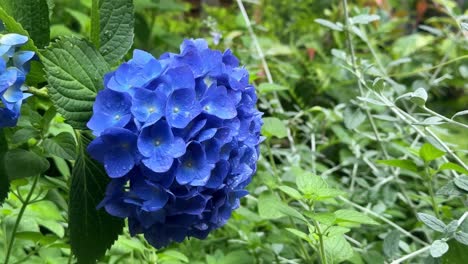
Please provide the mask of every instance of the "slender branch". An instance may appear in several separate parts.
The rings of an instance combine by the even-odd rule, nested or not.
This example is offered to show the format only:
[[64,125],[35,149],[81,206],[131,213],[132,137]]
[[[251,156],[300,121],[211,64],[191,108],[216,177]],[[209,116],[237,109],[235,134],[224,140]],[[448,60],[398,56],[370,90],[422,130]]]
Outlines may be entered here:
[[361,206],[341,196],[337,197],[344,202],[356,208],[373,216],[383,221],[393,227],[400,232],[408,237],[413,239],[414,241],[419,243],[423,245],[428,245],[428,243],[413,235],[409,232],[390,220],[374,212],[367,208]]
[[427,246],[425,246],[425,247],[418,250],[402,257],[398,259],[391,262],[391,264],[398,264],[403,262],[414,257],[423,253],[429,250],[430,250],[431,246],[429,245]]
[[[269,67],[262,49],[260,45],[257,37],[253,29],[252,24],[245,8],[243,4],[242,0],[237,0],[237,4],[245,22],[249,33],[254,43],[256,49],[261,61],[263,69],[264,69],[268,82],[272,84],[274,83]],[[292,135],[291,130],[288,126],[287,128],[287,137],[290,144],[290,147],[293,153],[295,153],[296,149]],[[278,107],[278,112],[284,113],[283,107],[276,91],[272,93]]]
[[423,106],[422,109],[428,113],[438,117],[451,124],[457,125],[468,129],[468,125],[461,123],[446,117],[430,109],[425,106]]
[[26,208],[28,205],[36,186],[39,178],[38,174],[34,179],[33,183],[29,192],[21,208],[13,228],[12,231],[10,241],[9,241],[6,255],[5,259],[4,264],[8,264],[10,259],[12,248],[13,250],[14,239],[15,241],[15,235],[20,223]]

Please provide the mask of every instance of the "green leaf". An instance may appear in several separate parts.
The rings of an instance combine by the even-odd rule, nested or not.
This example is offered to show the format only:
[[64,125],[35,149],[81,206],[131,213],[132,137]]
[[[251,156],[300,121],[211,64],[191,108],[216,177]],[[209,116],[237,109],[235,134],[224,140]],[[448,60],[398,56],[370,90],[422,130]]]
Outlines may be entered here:
[[70,38],[64,38],[53,44],[42,53],[42,57],[50,87],[49,92],[52,100],[58,111],[66,120],[70,125],[77,129],[86,129],[86,125],[92,114],[93,104],[97,93],[103,86],[103,78],[104,74],[110,71],[109,66],[101,55],[93,48],[88,41],[72,37]]
[[180,261],[185,263],[189,263],[189,258],[188,260],[187,256],[180,252],[175,250],[166,250],[158,256],[158,258],[161,262],[168,261],[176,261],[174,260]]
[[258,208],[260,217],[267,219],[276,219],[285,216],[290,216],[300,220],[306,222],[306,220],[303,215],[293,208],[285,204],[278,198],[274,195],[268,194],[264,194],[259,197],[258,202]]
[[468,176],[461,176],[454,179],[454,182],[457,187],[466,191],[468,191]]
[[44,140],[43,145],[44,149],[50,154],[68,160],[74,160],[76,157],[76,143],[74,138],[71,134],[66,132],[63,132],[52,138],[48,138]]
[[340,210],[339,210],[334,213],[336,217],[336,222],[340,225],[344,223],[345,225],[347,222],[351,223],[360,224],[379,225],[379,223],[375,221],[371,218],[368,216],[360,212],[353,210],[346,209],[342,209]]
[[306,241],[310,241],[311,240],[306,233],[303,232],[299,230],[291,228],[287,228],[285,229],[294,235]]
[[342,235],[337,235],[335,236],[329,237],[324,240],[324,245],[327,259],[329,260],[328,263],[340,263],[352,257],[353,255],[353,250],[351,246]]
[[340,23],[339,22],[335,23],[331,21],[323,19],[315,19],[314,21],[319,24],[326,27],[331,29],[334,30],[339,31],[343,31],[343,25]]
[[100,43],[99,50],[107,62],[112,65],[119,61],[126,54],[133,44],[134,32],[134,13],[133,0],[100,0],[99,5],[100,32],[99,35]]
[[428,98],[428,96],[426,90],[423,88],[418,88],[417,90],[410,94],[410,97],[409,97],[412,102],[419,106],[424,106]]
[[459,188],[455,185],[454,181],[449,181],[447,184],[439,188],[436,193],[437,195],[450,196],[461,196],[465,194],[466,192]]
[[282,202],[280,199],[273,195],[269,194],[262,194],[258,199],[258,210],[260,217],[264,218],[265,219],[277,219],[284,216],[284,215],[279,209]]
[[328,188],[326,182],[320,177],[313,174],[309,172],[305,171],[298,167],[293,167],[292,171],[296,178],[296,184],[299,190],[303,193],[308,195],[312,195],[314,193],[318,190],[324,188]]
[[72,251],[78,259],[78,263],[94,263],[99,258],[103,256],[107,249],[109,249],[122,231],[124,224],[124,220],[112,216],[108,214],[103,210],[97,210],[96,207],[103,198],[105,193],[106,187],[110,180],[101,166],[86,154],[86,147],[91,141],[91,137],[86,134],[77,134],[79,145],[78,147],[79,151],[76,163],[73,169],[70,189],[69,218],[70,240]]
[[3,129],[0,129],[0,207],[6,198],[7,198],[10,186],[10,184],[4,165],[4,158],[5,154],[8,150],[8,145],[5,138],[3,131]]
[[284,186],[279,186],[278,188],[282,191],[287,194],[291,197],[297,200],[301,199],[302,197],[302,195],[295,189],[291,187],[283,185]]
[[336,219],[336,217],[334,213],[316,213],[310,216],[317,221],[328,226],[332,226]]
[[39,48],[43,48],[49,43],[50,37],[49,14],[49,8],[46,0],[1,0],[0,4],[5,11],[12,16],[15,20],[21,24],[24,29],[28,32],[30,37],[34,40],[34,42]]
[[436,231],[440,232],[444,232],[446,225],[442,221],[431,215],[423,213],[418,213],[417,215],[418,219],[422,222],[427,226]]
[[[8,32],[13,33],[17,33],[25,36],[29,36],[28,32],[17,22],[16,22],[14,18],[9,15],[4,9],[0,7],[0,20],[4,23],[6,27]],[[36,52],[36,54],[38,54],[38,50],[34,43],[34,41],[30,38],[29,38],[28,42],[24,45],[21,47],[26,50],[30,50]]]
[[398,255],[399,250],[400,232],[396,230],[392,230],[394,231],[389,232],[385,238],[384,237],[383,247],[384,253],[388,258],[392,258]]
[[351,130],[356,128],[362,124],[366,119],[366,116],[361,109],[357,108],[347,107],[344,112],[343,116],[345,127]]
[[426,162],[429,162],[441,157],[445,155],[445,152],[442,151],[432,145],[428,143],[426,143],[420,148],[419,153],[420,157]]
[[465,110],[458,112],[454,114],[451,118],[451,119],[455,119],[453,118],[464,115],[468,115],[468,110]]
[[40,132],[36,129],[32,127],[27,127],[20,129],[15,132],[12,137],[12,142],[15,144],[21,144],[28,141],[29,139],[38,137],[40,134]]
[[457,241],[465,245],[468,245],[468,233],[462,232],[461,231],[454,234],[456,235],[454,236]]
[[439,169],[440,170],[453,170],[460,173],[468,175],[468,170],[465,169],[459,165],[451,162],[447,162],[447,163],[442,164]]
[[387,165],[404,169],[415,172],[418,172],[418,168],[414,161],[410,160],[377,160],[377,163]]
[[10,180],[18,179],[22,178],[35,176],[40,175],[46,171],[47,171],[50,165],[48,161],[44,158],[33,152],[22,149],[14,149],[7,152],[4,159],[6,172]]
[[270,138],[272,137],[283,138],[287,136],[287,129],[283,122],[279,119],[274,117],[265,117],[267,118],[263,118],[264,124],[262,128],[262,134],[267,137]]
[[258,87],[257,89],[260,94],[264,94],[272,92],[288,90],[288,88],[277,84],[269,83],[261,83]]
[[443,255],[447,252],[449,248],[448,244],[444,241],[440,240],[435,240],[432,244],[430,249],[430,253],[432,257],[437,258],[441,257]]
[[441,263],[446,264],[464,264],[466,263],[466,259],[468,259],[468,246],[458,242],[454,240],[449,240],[448,242],[449,248],[448,252],[442,256],[442,260]]
[[373,15],[363,14],[351,18],[351,23],[354,24],[368,24],[371,22],[379,20],[381,18],[377,15]]

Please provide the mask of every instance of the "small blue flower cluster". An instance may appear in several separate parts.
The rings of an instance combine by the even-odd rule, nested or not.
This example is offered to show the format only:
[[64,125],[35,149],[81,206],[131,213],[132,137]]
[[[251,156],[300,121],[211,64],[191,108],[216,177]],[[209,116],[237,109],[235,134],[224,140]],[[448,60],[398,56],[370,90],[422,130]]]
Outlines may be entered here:
[[23,93],[26,89],[24,85],[25,80],[30,68],[29,61],[35,57],[35,53],[31,51],[18,51],[17,49],[23,45],[28,41],[28,37],[17,34],[11,33],[9,34],[0,35],[0,97],[1,101],[0,106],[0,128],[7,127],[12,127],[16,125],[19,117],[22,103],[27,97],[31,96],[31,94]]
[[253,86],[249,84],[249,75],[246,69],[239,67],[239,60],[228,50],[223,53],[209,49],[205,39],[183,41],[180,54],[167,53],[157,59],[142,50],[135,50],[132,59],[104,77],[105,89],[98,93],[94,107],[94,113],[87,125],[97,137],[87,148],[93,158],[104,164],[107,174],[112,178],[100,207],[104,207],[109,214],[123,218],[128,218],[131,235],[143,233],[148,241],[156,248],[164,247],[172,241],[181,242],[187,237],[205,238],[210,231],[224,225],[231,216],[231,212],[239,206],[239,199],[247,194],[245,189],[256,169],[256,163],[259,157],[259,145],[263,138],[260,134],[262,123],[261,114],[256,108],[257,97]]

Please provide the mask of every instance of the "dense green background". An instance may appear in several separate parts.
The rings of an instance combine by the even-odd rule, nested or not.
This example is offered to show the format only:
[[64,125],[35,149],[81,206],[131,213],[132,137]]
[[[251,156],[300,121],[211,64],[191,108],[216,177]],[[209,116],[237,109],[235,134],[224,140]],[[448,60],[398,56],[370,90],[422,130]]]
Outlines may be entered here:
[[[79,259],[83,264],[100,257],[99,263],[372,263],[386,263],[417,252],[407,263],[464,263],[468,257],[468,221],[463,221],[468,204],[468,140],[466,111],[468,104],[468,2],[444,0],[397,0],[349,1],[347,9],[342,1],[310,0],[251,0],[243,2],[248,17],[243,16],[237,1],[206,1],[214,4],[206,5],[197,1],[149,0],[0,0],[0,17],[10,31],[28,33],[34,41],[24,48],[39,51],[42,64],[35,62],[27,81],[34,96],[23,107],[21,119],[17,128],[5,129],[0,135],[0,183],[0,198],[10,178],[10,195],[0,208],[0,262],[4,259],[13,237],[10,263],[75,263]],[[144,49],[158,56],[166,51],[177,52],[183,38],[206,38],[214,49],[232,49],[249,71],[259,94],[259,109],[265,113],[263,133],[267,138],[263,145],[257,173],[249,189],[250,193],[225,227],[212,233],[205,241],[191,239],[162,250],[154,250],[140,237],[131,238],[125,229],[113,246],[102,256],[114,240],[123,223],[95,210],[92,204],[82,205],[84,200],[99,200],[107,178],[83,152],[90,139],[86,132],[72,130],[85,128],[96,92],[101,88],[103,74],[130,57],[132,48]],[[63,75],[81,76],[78,82],[63,82]],[[26,208],[16,231],[12,229],[22,208]],[[80,93],[80,100],[66,99],[70,91]],[[80,69],[62,58],[73,58]],[[222,35],[219,42],[213,37],[217,33]],[[111,12],[117,6],[120,12]]]

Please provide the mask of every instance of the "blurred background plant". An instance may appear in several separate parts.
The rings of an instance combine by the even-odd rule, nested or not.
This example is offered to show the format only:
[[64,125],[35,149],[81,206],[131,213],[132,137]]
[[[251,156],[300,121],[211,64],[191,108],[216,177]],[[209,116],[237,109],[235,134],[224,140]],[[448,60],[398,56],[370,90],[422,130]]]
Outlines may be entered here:
[[[314,0],[251,0],[215,1],[135,0],[135,48],[144,49],[158,56],[167,51],[177,51],[182,38],[205,38],[217,49],[231,48],[252,74],[251,79],[256,85],[260,100],[258,107],[265,112],[264,142],[258,172],[249,188],[251,192],[226,226],[202,241],[192,239],[159,251],[154,250],[142,239],[123,234],[101,262],[106,263],[373,263],[463,263],[468,257],[468,224],[467,218],[468,168],[467,108],[468,104],[468,3],[464,1],[442,0],[378,0],[336,1]],[[65,230],[70,162],[55,156],[45,179],[20,179],[12,183],[13,192],[0,210],[1,236],[8,238],[16,232],[11,263],[73,263]],[[65,35],[90,36],[90,0],[49,0],[52,39]],[[47,103],[39,98],[28,102],[18,128],[10,130],[16,144],[35,144],[27,139],[33,134],[38,141],[70,129],[55,113],[36,114],[35,109],[47,109]],[[10,240],[0,241],[0,259],[4,259]],[[25,213],[21,224],[14,229],[16,216]],[[39,126],[46,129],[42,135],[37,134]],[[28,186],[37,186],[28,196]],[[21,213],[24,203],[30,205]]]

